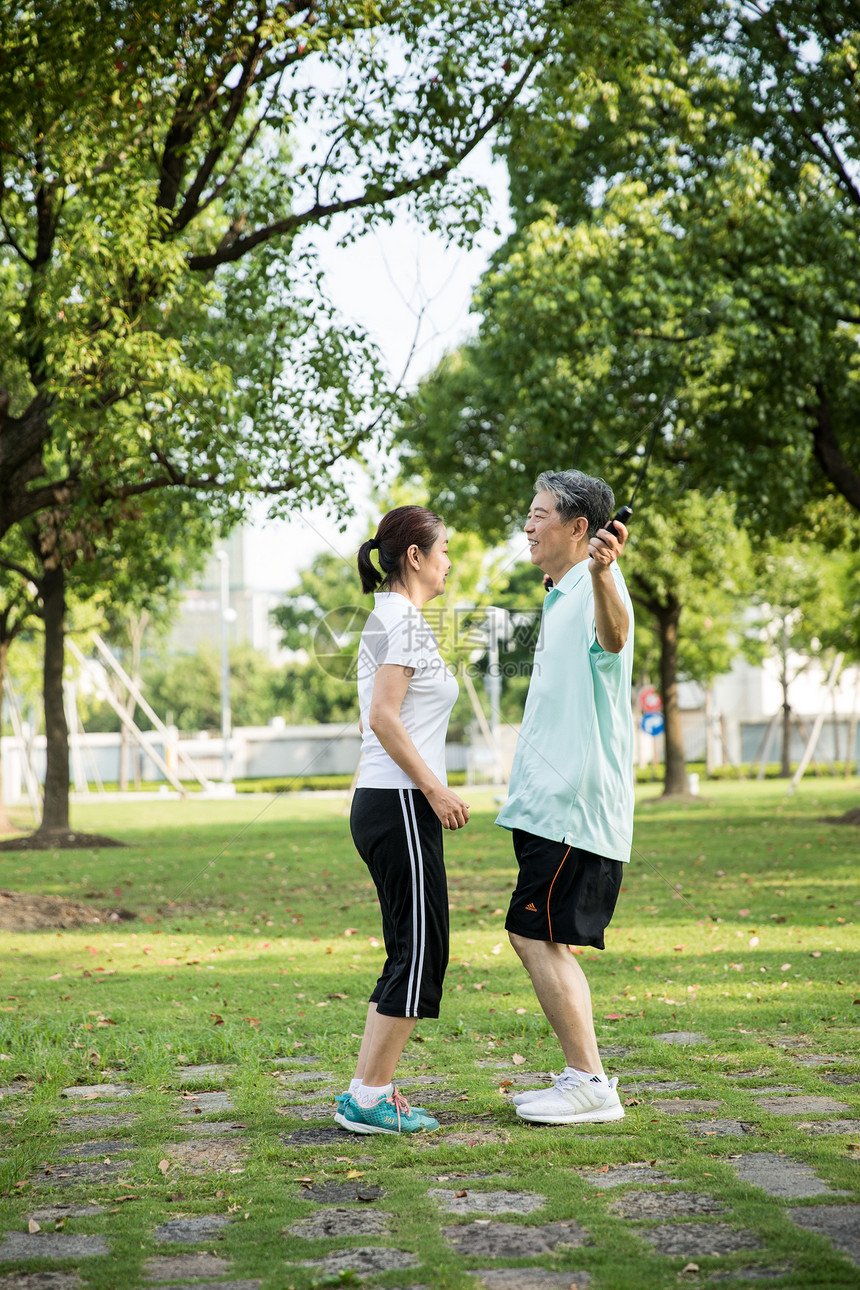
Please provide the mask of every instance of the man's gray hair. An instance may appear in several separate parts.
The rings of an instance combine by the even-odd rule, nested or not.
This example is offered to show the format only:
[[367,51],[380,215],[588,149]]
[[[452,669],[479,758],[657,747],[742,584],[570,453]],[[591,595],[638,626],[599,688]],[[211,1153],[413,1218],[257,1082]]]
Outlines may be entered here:
[[615,501],[612,489],[601,479],[589,476],[577,469],[558,472],[547,471],[540,474],[535,482],[535,492],[547,491],[555,498],[557,512],[564,524],[582,515],[588,522],[588,533],[591,537],[601,528],[605,527],[615,509]]

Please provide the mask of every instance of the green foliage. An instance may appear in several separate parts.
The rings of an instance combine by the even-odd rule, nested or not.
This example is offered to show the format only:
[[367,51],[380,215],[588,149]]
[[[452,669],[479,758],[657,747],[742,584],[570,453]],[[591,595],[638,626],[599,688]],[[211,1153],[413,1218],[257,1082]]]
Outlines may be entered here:
[[[8,560],[19,527],[49,578],[48,786],[44,824],[54,832],[65,827],[66,756],[61,694],[64,576],[77,594],[106,575],[132,585],[122,558],[145,543],[138,535],[160,509],[144,499],[176,491],[186,510],[229,529],[257,494],[281,512],[315,500],[348,511],[351,499],[340,465],[379,431],[393,395],[369,337],[340,319],[325,293],[310,234],[339,215],[344,237],[391,216],[394,202],[466,241],[478,230],[485,194],[456,175],[457,165],[508,112],[553,38],[562,7],[553,0],[533,0],[501,16],[480,0],[454,7],[432,0],[406,5],[237,4],[218,0],[204,11],[182,0],[158,8],[60,0],[56,5],[7,5],[0,16],[0,434],[0,558]],[[149,566],[141,585],[161,596],[158,570]]]
[[[673,499],[666,510],[648,503],[658,490],[652,485],[644,501],[624,563],[632,600],[659,618],[661,609],[674,603],[683,606],[678,644],[678,670],[680,677],[708,685],[714,678],[729,671],[733,660],[742,648],[751,656],[755,656],[745,620],[754,586],[749,539],[735,527],[732,500],[720,494],[708,499],[693,490]],[[659,676],[654,639],[647,620],[637,620],[636,667],[640,676]]]
[[[163,721],[172,721],[183,732],[220,731],[221,722],[220,655],[215,645],[201,645],[196,653],[175,653],[143,659],[142,675],[144,691],[150,704]],[[266,725],[278,711],[274,690],[277,671],[265,656],[247,646],[233,646],[230,651],[231,709],[234,726]],[[108,711],[93,707],[90,711],[88,724],[103,729],[117,729],[117,719]],[[147,730],[150,724],[143,714],[138,714],[138,725]]]
[[[486,531],[505,532],[537,460],[606,474],[620,493],[631,488],[652,423],[678,488],[729,489],[741,498],[743,521],[769,531],[790,526],[799,507],[835,487],[860,508],[860,479],[855,470],[860,381],[853,283],[859,275],[856,172],[836,159],[860,156],[857,109],[839,79],[855,37],[838,5],[827,18],[801,4],[784,21],[774,5],[758,21],[737,7],[641,5],[652,21],[616,29],[603,43],[601,60],[559,45],[538,76],[536,96],[510,123],[504,150],[512,177],[517,230],[484,279],[475,304],[482,319],[477,338],[425,382],[403,437],[415,463]],[[820,42],[820,59],[809,60],[809,38]]]
[[[823,491],[823,477],[860,509],[857,430],[860,383],[853,284],[858,272],[860,113],[854,85],[856,17],[842,4],[718,5],[643,4],[653,21],[619,30],[602,63],[579,68],[563,49],[546,62],[532,110],[513,120],[506,144],[520,233],[527,255],[543,218],[546,240],[558,262],[560,283],[555,294],[562,321],[581,307],[599,355],[603,320],[612,319],[610,354],[630,423],[635,422],[637,395],[648,391],[659,402],[672,385],[660,423],[678,466],[693,471],[697,487],[729,486],[743,497],[744,518],[770,530],[790,525],[798,504]],[[614,400],[615,382],[608,370],[601,381],[610,406],[591,432],[584,418],[575,418],[597,442]],[[667,383],[666,366],[678,372]]]
[[363,3],[341,7],[214,4],[205,13],[180,0],[160,12],[64,2],[43,9],[16,5],[3,13],[0,46],[7,72],[0,90],[3,237],[0,241],[0,383],[6,390],[0,532],[50,507],[83,508],[108,530],[127,499],[165,487],[211,494],[211,503],[229,518],[253,490],[288,508],[306,500],[350,501],[335,463],[353,454],[378,424],[386,387],[372,346],[358,329],[344,325],[326,300],[307,229],[349,213],[348,236],[405,205],[436,227],[452,227],[464,241],[478,228],[484,195],[455,172],[458,163],[508,110],[554,35],[559,14],[552,0],[537,0],[500,15],[478,0],[456,8],[431,2],[381,7]]
[[289,724],[342,723],[357,724],[359,717],[358,699],[354,671],[344,671],[342,660],[338,658],[335,672],[329,671],[316,658],[305,664],[294,663],[285,665],[272,680],[272,695],[275,711]]

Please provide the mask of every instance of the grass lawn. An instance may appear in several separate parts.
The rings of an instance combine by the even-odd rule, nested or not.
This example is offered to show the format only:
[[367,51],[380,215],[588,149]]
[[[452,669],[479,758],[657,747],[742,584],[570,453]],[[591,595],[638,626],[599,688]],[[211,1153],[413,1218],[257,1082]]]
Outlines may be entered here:
[[[677,1284],[685,1260],[649,1254],[635,1232],[575,1170],[638,1161],[665,1161],[687,1190],[716,1194],[730,1207],[729,1220],[766,1240],[767,1262],[791,1265],[790,1287],[857,1286],[860,1276],[826,1241],[791,1224],[782,1203],[738,1179],[729,1162],[741,1150],[780,1152],[810,1165],[834,1189],[857,1193],[858,1136],[810,1136],[792,1119],[759,1109],[749,1092],[779,1084],[845,1102],[860,1119],[860,1086],[825,1081],[826,1066],[799,1065],[792,1051],[852,1058],[838,1072],[860,1072],[858,933],[860,831],[826,821],[860,800],[860,782],[809,778],[791,798],[781,782],[706,784],[698,801],[662,803],[657,786],[640,787],[633,858],[604,954],[586,951],[580,959],[591,981],[597,1029],[612,1071],[652,1070],[661,1079],[691,1081],[697,1090],[681,1096],[720,1100],[720,1115],[754,1125],[757,1137],[692,1136],[681,1119],[658,1110],[632,1074],[622,1080],[627,1119],[584,1135],[568,1128],[532,1129],[516,1121],[504,1095],[510,1072],[560,1069],[559,1053],[502,928],[514,870],[509,834],[493,826],[494,801],[485,791],[465,792],[474,809],[468,829],[447,838],[453,947],[441,1019],[422,1023],[408,1048],[402,1084],[423,1075],[441,1076],[462,1101],[439,1103],[440,1119],[467,1123],[477,1144],[431,1149],[430,1143],[348,1137],[337,1154],[283,1141],[300,1124],[276,1109],[286,1092],[276,1058],[315,1058],[345,1088],[381,953],[375,894],[349,839],[343,799],[301,796],[76,808],[74,827],[121,838],[128,849],[4,855],[3,887],[124,906],[136,918],[78,929],[4,934],[0,948],[0,1085],[30,1086],[29,1096],[7,1096],[0,1184],[3,1231],[24,1230],[40,1189],[33,1176],[58,1157],[57,1120],[73,1108],[58,1095],[67,1085],[124,1080],[139,1087],[134,1149],[123,1184],[79,1193],[115,1206],[123,1194],[121,1225],[108,1213],[91,1219],[86,1231],[108,1234],[113,1256],[80,1264],[93,1290],[139,1285],[143,1261],[156,1251],[151,1230],[176,1214],[224,1213],[234,1218],[218,1250],[233,1259],[232,1277],[261,1277],[265,1290],[303,1289],[328,1282],[301,1261],[327,1253],[332,1243],[285,1238],[280,1231],[310,1211],[296,1191],[300,1177],[320,1183],[358,1174],[386,1189],[383,1208],[397,1220],[388,1244],[418,1252],[421,1264],[408,1282],[464,1290],[482,1259],[456,1257],[443,1240],[428,1177],[479,1170],[549,1198],[539,1215],[507,1221],[540,1224],[574,1217],[588,1230],[590,1245],[544,1259],[547,1269],[586,1268],[601,1290],[649,1290]],[[159,1166],[180,1122],[179,1067],[208,1061],[232,1064],[231,1093],[251,1151],[243,1173],[187,1176]],[[707,1045],[678,1048],[653,1038],[680,1029],[708,1036]],[[749,1266],[758,1256],[741,1252],[719,1266]],[[403,1272],[383,1274],[374,1284],[404,1285]],[[413,1099],[433,1109],[433,1088]],[[338,1240],[338,1248],[369,1243],[355,1237]]]

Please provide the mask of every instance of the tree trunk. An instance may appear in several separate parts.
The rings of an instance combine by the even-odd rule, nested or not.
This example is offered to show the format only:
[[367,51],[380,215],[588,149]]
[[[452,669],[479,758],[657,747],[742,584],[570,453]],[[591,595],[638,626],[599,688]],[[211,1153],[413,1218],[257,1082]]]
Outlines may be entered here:
[[43,836],[47,834],[65,834],[69,832],[69,791],[70,787],[68,733],[63,697],[65,598],[65,573],[59,560],[55,568],[46,568],[40,587],[43,606],[44,632],[44,663],[43,680],[47,758],[43,817],[38,833]]
[[782,654],[782,666],[781,681],[783,697],[782,712],[782,729],[780,778],[787,778],[791,777],[790,753],[791,731],[791,709],[789,701],[788,648],[789,638],[787,621],[783,620],[783,625],[781,650]]
[[[15,827],[8,815],[3,800],[2,757],[0,755],[0,833],[11,833],[15,831]],[[0,639],[0,711],[2,708],[9,641]]]
[[663,701],[665,757],[664,797],[686,794],[688,790],[683,739],[678,701],[677,660],[678,646],[678,628],[682,607],[673,601],[657,611],[661,647],[660,660],[661,690]]

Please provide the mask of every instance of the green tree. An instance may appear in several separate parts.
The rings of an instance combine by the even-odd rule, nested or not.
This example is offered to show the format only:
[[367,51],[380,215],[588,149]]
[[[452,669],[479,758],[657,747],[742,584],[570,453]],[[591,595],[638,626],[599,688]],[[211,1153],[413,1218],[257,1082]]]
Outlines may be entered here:
[[[851,159],[857,155],[857,105],[846,90],[855,40],[840,5],[769,6],[766,21],[759,6],[643,5],[652,19],[608,34],[602,60],[576,59],[560,45],[543,64],[527,110],[512,115],[505,142],[517,229],[483,280],[475,304],[481,320],[475,341],[447,359],[424,384],[401,436],[407,461],[488,536],[510,528],[538,467],[572,465],[607,475],[622,498],[639,477],[654,438],[654,460],[669,483],[636,511],[637,541],[646,539],[640,516],[664,513],[668,539],[678,540],[669,518],[685,492],[737,496],[741,522],[758,532],[787,530],[805,508],[838,490],[856,506],[860,380],[854,283],[858,269],[856,173],[839,174],[841,138]],[[807,131],[815,138],[798,145],[797,164],[788,141]],[[744,39],[732,44],[735,21]]]
[[[652,23],[617,34],[615,55],[580,69],[562,50],[548,60],[529,111],[512,122],[507,148],[519,227],[525,231],[544,218],[567,245],[604,234],[611,265],[627,264],[613,292],[596,255],[578,284],[565,277],[572,304],[613,320],[600,383],[611,407],[619,395],[630,421],[635,418],[637,389],[661,401],[668,383],[677,389],[662,418],[675,455],[695,468],[700,486],[719,480],[742,497],[745,516],[769,530],[790,525],[799,505],[822,491],[840,491],[855,509],[860,508],[857,327],[858,219],[860,212],[860,100],[857,93],[856,13],[839,0],[786,4],[692,3],[646,5]],[[665,381],[666,366],[678,376]]]
[[[786,779],[791,776],[790,753],[792,718],[791,685],[814,661],[825,662],[837,652],[857,654],[857,639],[851,631],[851,618],[856,616],[858,599],[856,560],[847,552],[828,552],[798,537],[789,540],[774,538],[763,540],[755,552],[756,593],[755,601],[761,608],[760,631],[769,653],[778,660],[782,700],[781,708],[780,775]],[[852,595],[850,589],[852,565],[854,585]]]
[[728,671],[732,660],[743,647],[746,628],[742,617],[749,604],[753,586],[749,539],[735,526],[733,499],[719,495],[708,499],[692,489],[673,499],[671,506],[648,509],[646,500],[624,565],[632,600],[647,611],[657,640],[659,690],[663,700],[665,755],[664,795],[684,795],[687,791],[686,765],[678,699],[678,680],[695,680],[706,688],[717,676]]
[[[181,732],[221,731],[221,684],[220,655],[216,646],[206,643],[193,653],[163,655],[144,660],[142,674],[149,702],[162,719],[170,718]],[[231,707],[234,726],[266,725],[278,712],[276,693],[277,668],[262,654],[245,645],[230,648]],[[147,724],[142,716],[141,723],[145,729]]]
[[[0,562],[0,715],[4,711],[6,700],[6,688],[9,654],[14,642],[34,627],[39,611],[36,589],[30,579],[29,572],[25,562],[30,554],[22,548],[16,552],[10,549],[8,562],[5,566]],[[0,834],[13,832],[13,826],[4,805],[3,792],[2,757],[0,757]]]
[[565,4],[535,0],[503,14],[479,0],[455,7],[429,0],[414,4],[216,3],[206,9],[178,0],[158,11],[65,1],[6,7],[0,23],[0,389],[0,535],[24,526],[40,569],[46,648],[46,721],[49,767],[41,835],[55,840],[69,831],[66,734],[60,696],[66,567],[58,534],[87,526],[92,547],[132,518],[134,500],[165,489],[204,499],[227,526],[254,492],[284,509],[318,498],[349,503],[331,468],[373,434],[386,395],[372,347],[357,329],[343,326],[324,299],[306,233],[338,216],[351,217],[350,236],[404,203],[429,222],[467,238],[480,224],[481,193],[456,177],[456,167],[507,114],[563,22]]

